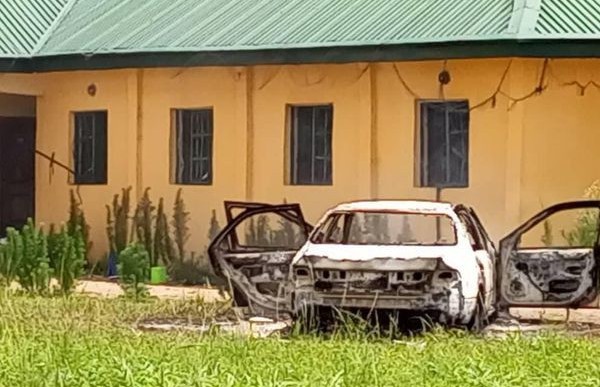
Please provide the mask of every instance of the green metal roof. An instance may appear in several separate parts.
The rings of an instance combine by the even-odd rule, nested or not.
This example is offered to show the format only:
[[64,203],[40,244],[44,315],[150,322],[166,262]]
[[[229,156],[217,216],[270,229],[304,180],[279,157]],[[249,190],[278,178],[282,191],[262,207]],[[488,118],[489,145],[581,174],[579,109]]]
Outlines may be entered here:
[[49,29],[65,6],[68,0],[0,0],[0,57],[11,57],[30,56],[40,40]]
[[[145,66],[232,65],[267,63],[305,63],[505,56],[600,56],[600,0],[0,0],[0,70],[39,71],[84,68],[109,68]],[[19,59],[8,63],[8,58]]]
[[540,9],[539,18],[534,29],[538,34],[543,36],[550,35],[557,35],[564,38],[577,36],[598,39],[600,32],[600,2],[597,0],[544,0],[541,5]]
[[36,54],[44,56],[77,53],[106,53],[184,51],[230,51],[263,49],[361,45],[379,45],[403,43],[497,38],[505,32],[511,15],[512,0],[316,0],[138,0],[78,0]]

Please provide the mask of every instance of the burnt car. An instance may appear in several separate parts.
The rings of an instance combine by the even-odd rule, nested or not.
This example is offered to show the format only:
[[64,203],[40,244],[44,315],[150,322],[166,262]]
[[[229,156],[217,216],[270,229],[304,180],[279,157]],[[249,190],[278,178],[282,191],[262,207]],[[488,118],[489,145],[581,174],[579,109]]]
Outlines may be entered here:
[[547,208],[526,222],[502,240],[498,252],[472,207],[439,202],[395,200],[391,201],[363,201],[341,204],[327,211],[314,228],[306,222],[298,204],[271,205],[258,203],[225,202],[227,225],[209,246],[209,253],[214,271],[228,281],[237,305],[248,307],[253,314],[272,316],[287,314],[296,316],[315,307],[357,310],[406,311],[429,316],[442,323],[481,326],[499,309],[514,306],[573,307],[598,306],[598,277],[600,201],[583,201],[563,203]]

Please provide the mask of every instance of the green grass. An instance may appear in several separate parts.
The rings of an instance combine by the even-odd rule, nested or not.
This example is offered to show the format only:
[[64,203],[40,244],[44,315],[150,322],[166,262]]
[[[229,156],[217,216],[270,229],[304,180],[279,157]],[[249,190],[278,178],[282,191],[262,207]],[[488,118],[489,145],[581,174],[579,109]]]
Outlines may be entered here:
[[152,316],[179,316],[197,320],[208,319],[218,308],[198,302],[177,302],[151,301],[139,304],[123,300],[105,300],[77,297],[67,300],[60,298],[49,299],[0,295],[0,385],[7,386],[404,386],[600,386],[600,341],[592,339],[546,336],[532,338],[484,339],[461,333],[437,333],[398,342],[389,339],[345,338],[325,339],[314,336],[259,340],[187,333],[140,333],[132,328],[134,321]]

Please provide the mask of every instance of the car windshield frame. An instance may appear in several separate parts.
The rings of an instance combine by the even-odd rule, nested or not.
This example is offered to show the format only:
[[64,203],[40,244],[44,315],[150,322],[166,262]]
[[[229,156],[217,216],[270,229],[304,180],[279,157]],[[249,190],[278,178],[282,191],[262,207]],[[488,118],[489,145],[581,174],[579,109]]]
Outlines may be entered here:
[[[308,239],[312,244],[319,245],[356,246],[378,246],[401,247],[415,246],[438,247],[458,246],[459,238],[457,223],[450,214],[443,212],[398,211],[390,210],[337,210],[329,213],[317,226],[310,235]],[[442,218],[449,220],[453,233],[453,241],[445,243],[399,243],[395,242],[383,243],[348,243],[349,231],[350,225],[346,223],[346,220],[341,220],[343,222],[344,234],[342,242],[333,242],[329,240],[333,231],[334,226],[340,222],[339,218],[349,216],[357,213],[370,214],[416,215],[428,216]]]

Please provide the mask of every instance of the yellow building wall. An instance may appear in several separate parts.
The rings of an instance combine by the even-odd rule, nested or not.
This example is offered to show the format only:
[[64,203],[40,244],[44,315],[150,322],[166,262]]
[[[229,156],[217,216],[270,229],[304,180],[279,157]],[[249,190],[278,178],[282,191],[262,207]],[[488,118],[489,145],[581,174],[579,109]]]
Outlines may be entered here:
[[[528,100],[524,108],[523,131],[523,151],[521,189],[521,213],[527,216],[539,211],[543,205],[547,206],[556,202],[581,197],[583,191],[595,180],[600,179],[600,92],[598,88],[590,84],[581,96],[581,89],[571,82],[577,82],[582,86],[597,78],[600,62],[596,60],[563,60],[551,62],[551,72],[547,82],[548,87],[540,96]],[[532,72],[541,72],[541,63],[530,61],[528,65]]]
[[[170,215],[177,191],[181,188],[190,218],[190,239],[187,247],[190,252],[202,255],[208,243],[209,222],[214,209],[223,227],[224,223],[223,200],[245,200],[246,162],[246,115],[243,110],[245,105],[245,77],[242,70],[223,68],[192,68],[190,69],[168,69],[146,70],[143,75],[142,162],[142,188],[150,187],[153,200],[163,197],[167,209]],[[214,116],[213,149],[213,185],[179,185],[170,183],[170,157],[171,109],[191,109],[194,108],[212,108]]]
[[[253,103],[253,144],[252,181],[249,195],[257,201],[276,202],[288,201],[301,203],[307,219],[313,223],[328,208],[340,202],[368,197],[370,193],[369,154],[370,97],[368,76],[365,72],[366,65],[351,64],[335,66],[287,66],[259,67],[254,70]],[[286,158],[286,133],[289,129],[286,120],[288,105],[333,104],[332,153],[332,170],[333,186],[296,186],[285,184],[289,168]]]
[[[43,93],[37,100],[37,117],[36,148],[48,155],[54,154],[55,159],[72,167],[72,111],[108,110],[108,185],[83,185],[79,187],[79,194],[83,201],[82,207],[91,226],[91,236],[94,244],[92,252],[95,258],[100,258],[105,254],[107,246],[106,229],[106,205],[112,202],[113,195],[134,182],[135,177],[130,175],[131,155],[135,155],[135,141],[130,137],[129,120],[136,112],[129,109],[128,98],[136,90],[129,90],[127,80],[131,71],[111,71],[107,72],[78,72],[45,74],[37,78]],[[48,161],[37,156],[36,161],[36,221],[48,224],[52,223],[59,224],[67,220],[69,204],[69,191],[78,189],[70,183],[69,174],[63,169],[57,166],[51,169]],[[87,90],[90,84],[96,85],[97,91],[95,96],[88,95]]]
[[[480,61],[451,61],[446,63],[439,61],[413,63],[379,64],[377,101],[378,111],[377,127],[378,137],[378,191],[381,198],[395,198],[436,199],[436,190],[432,188],[420,188],[416,186],[415,168],[417,126],[416,99],[468,99],[471,107],[479,104],[491,96],[497,87],[509,61],[505,59]],[[446,189],[440,193],[441,200],[470,205],[476,209],[491,234],[501,236],[506,230],[503,218],[505,203],[506,140],[508,123],[507,101],[499,97],[494,108],[489,103],[470,112],[469,187]],[[444,68],[451,73],[451,82],[441,90],[438,81],[438,75]],[[510,81],[506,81],[507,89]]]
[[[38,126],[37,148],[70,163],[71,111],[101,109],[109,110],[109,185],[80,187],[95,244],[94,255],[99,257],[106,251],[105,206],[122,187],[132,186],[135,197],[140,195],[148,186],[155,201],[162,196],[170,213],[176,192],[181,188],[191,217],[191,237],[187,250],[201,253],[206,245],[210,214],[215,209],[223,226],[222,200],[288,201],[301,203],[308,221],[314,222],[328,208],[342,201],[370,198],[401,198],[436,199],[436,190],[415,187],[416,99],[468,99],[472,108],[496,93],[506,69],[510,67],[495,100],[471,111],[470,136],[469,188],[442,190],[440,199],[473,205],[496,240],[542,207],[554,202],[579,198],[584,188],[599,177],[600,105],[600,91],[591,85],[582,97],[570,82],[588,83],[600,67],[599,60],[553,60],[544,75],[545,91],[520,102],[511,100],[531,94],[542,74],[543,60],[492,59],[366,64],[279,66],[96,71],[40,74],[23,89],[38,94],[37,112]],[[333,186],[291,186],[286,184],[286,110],[288,104],[333,104]],[[214,171],[212,186],[179,186],[170,183],[170,154],[171,108],[213,107],[214,111]],[[37,219],[44,222],[60,222],[67,217],[69,186],[66,173],[55,167],[51,180],[47,161],[37,160]],[[437,75],[444,68],[451,73],[451,83],[440,89]],[[85,90],[92,82],[99,89],[95,97],[89,96]],[[11,93],[18,89],[18,81],[10,84]]]

